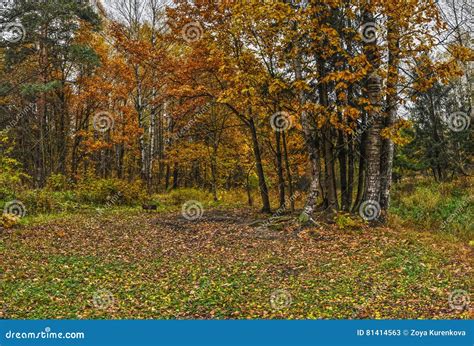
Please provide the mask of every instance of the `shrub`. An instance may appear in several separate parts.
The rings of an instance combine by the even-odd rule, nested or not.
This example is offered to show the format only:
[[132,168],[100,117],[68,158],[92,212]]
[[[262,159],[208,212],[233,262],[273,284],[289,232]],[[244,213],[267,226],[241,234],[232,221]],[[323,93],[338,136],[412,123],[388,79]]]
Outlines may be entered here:
[[68,190],[70,189],[72,184],[70,182],[67,177],[61,174],[52,174],[46,181],[46,188],[55,191],[63,191]]
[[355,218],[351,215],[347,213],[338,213],[335,218],[335,221],[339,229],[343,230],[350,229],[359,229],[363,227],[365,223],[361,220],[362,219],[357,217]]
[[75,194],[71,191],[53,191],[46,189],[38,189],[34,190],[29,190],[18,193],[17,198],[26,206],[28,214],[33,214],[50,213],[70,211],[80,208],[79,204],[76,200]]
[[454,234],[464,239],[472,239],[473,235],[472,222],[474,218],[474,210],[471,199],[474,194],[472,181],[471,177],[449,182],[437,183],[427,179],[423,180],[417,180],[415,185],[413,182],[404,183],[395,186],[393,193],[391,212],[401,219],[403,223],[410,223],[423,228],[432,229]]
[[18,224],[20,218],[15,215],[6,213],[0,215],[0,228],[5,228],[7,229],[11,228],[17,224]]
[[28,215],[64,212],[104,205],[112,206],[119,205],[136,205],[147,198],[142,185],[138,182],[129,183],[116,179],[87,179],[79,182],[76,186],[74,190],[59,190],[62,188],[69,187],[72,185],[61,175],[54,175],[48,179],[47,187],[43,189],[25,190],[15,194],[15,198],[21,201],[26,207]]
[[164,204],[176,206],[181,205],[187,201],[194,200],[198,201],[202,203],[208,203],[212,201],[212,195],[208,192],[190,188],[183,188],[181,189],[177,189],[173,190],[168,193],[164,194],[156,195],[153,196],[153,200],[157,200]]
[[22,183],[31,178],[22,172],[19,162],[11,157],[10,156],[11,152],[13,149],[13,143],[9,139],[5,131],[0,131],[0,200],[5,200],[13,197],[16,192],[21,189]]
[[137,181],[130,183],[117,179],[88,179],[78,183],[75,191],[78,201],[84,203],[89,203],[101,205],[106,203],[113,199],[115,204],[119,205],[123,204],[128,205],[134,205],[139,204],[146,199],[146,193],[141,182]]

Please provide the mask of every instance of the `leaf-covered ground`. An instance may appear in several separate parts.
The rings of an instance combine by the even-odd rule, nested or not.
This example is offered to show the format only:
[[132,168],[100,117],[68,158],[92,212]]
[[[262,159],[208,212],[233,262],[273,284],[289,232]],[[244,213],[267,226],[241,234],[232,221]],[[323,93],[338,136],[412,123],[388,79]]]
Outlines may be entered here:
[[221,318],[292,318],[297,319],[342,318],[472,318],[472,309],[456,310],[447,302],[451,292],[458,290],[469,291],[472,286],[472,248],[429,232],[386,228],[343,230],[328,226],[296,232],[290,229],[268,231],[248,226],[256,216],[245,210],[207,211],[199,221],[188,221],[174,213],[111,212],[100,215],[73,215],[63,219],[0,232],[0,249],[2,274],[0,304],[2,318]]

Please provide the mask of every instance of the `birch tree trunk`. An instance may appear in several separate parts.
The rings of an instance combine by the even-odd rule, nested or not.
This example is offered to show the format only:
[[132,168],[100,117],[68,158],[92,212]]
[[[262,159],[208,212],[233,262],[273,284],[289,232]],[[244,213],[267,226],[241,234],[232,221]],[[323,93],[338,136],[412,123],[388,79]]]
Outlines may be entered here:
[[[319,155],[316,143],[316,133],[314,128],[311,123],[311,120],[307,112],[304,109],[301,114],[301,123],[305,142],[308,153],[311,166],[311,182],[308,191],[306,202],[303,211],[300,216],[300,222],[306,222],[310,220],[315,209],[319,192],[319,187],[320,183],[319,179],[320,173],[320,168]],[[303,80],[301,61],[300,55],[294,62],[296,79],[299,80]],[[300,91],[299,96],[299,102],[301,107],[303,108],[307,101],[307,96],[304,91]]]
[[[385,120],[385,127],[388,128],[392,126],[395,120],[398,109],[397,89],[398,79],[399,30],[392,18],[389,18],[388,23],[388,46],[389,50],[388,71],[387,87],[388,93],[386,103],[387,105],[386,110],[387,116]],[[392,174],[394,151],[394,142],[389,138],[384,138],[382,145],[381,170],[381,187],[380,204],[384,215],[389,208],[390,200],[390,190],[392,182]]]
[[[377,40],[376,38],[364,44],[364,51],[368,60],[372,66],[372,72],[368,77],[366,81],[366,92],[372,108],[368,112],[368,119],[369,127],[367,131],[366,160],[366,165],[367,169],[366,180],[365,199],[372,201],[379,202],[380,196],[380,167],[381,147],[382,143],[381,139],[382,121],[380,114],[382,79],[375,73],[378,66],[377,47]],[[372,13],[366,12],[364,15],[364,21],[366,25],[374,25],[374,18]]]

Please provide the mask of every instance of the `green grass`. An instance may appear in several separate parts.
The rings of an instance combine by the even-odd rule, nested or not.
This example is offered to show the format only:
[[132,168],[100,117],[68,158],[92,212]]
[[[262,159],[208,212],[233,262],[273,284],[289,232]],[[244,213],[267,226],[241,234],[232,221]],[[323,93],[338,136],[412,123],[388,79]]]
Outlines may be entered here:
[[[466,199],[474,194],[470,179],[438,184],[423,180],[396,185],[393,196],[391,227],[368,228],[364,223],[342,214],[338,215],[336,224],[307,230],[292,238],[293,230],[288,224],[282,224],[280,229],[271,231],[282,236],[265,240],[256,236],[256,229],[248,226],[252,220],[266,218],[245,207],[245,196],[240,192],[221,192],[219,201],[215,203],[209,193],[192,189],[181,189],[148,197],[145,202],[158,204],[158,212],[146,213],[141,210],[140,201],[123,204],[104,204],[95,194],[124,187],[104,180],[89,195],[90,200],[71,203],[77,196],[69,192],[37,191],[28,195],[34,208],[22,219],[17,227],[0,233],[1,280],[0,311],[2,317],[19,318],[271,318],[305,319],[328,318],[470,318],[469,310],[457,311],[449,306],[448,297],[455,289],[468,291],[472,284],[473,247],[467,244],[472,240],[473,207]],[[182,203],[190,200],[201,201],[205,218],[193,223],[180,218]],[[231,221],[220,222],[212,218],[224,215]]]
[[[449,309],[448,294],[457,289],[469,290],[472,284],[472,249],[457,241],[447,242],[433,233],[385,228],[346,230],[330,227],[301,233],[299,237],[268,240],[253,237],[255,230],[241,223],[241,219],[257,217],[246,210],[224,211],[236,219],[226,224],[204,220],[179,224],[176,213],[143,213],[136,210],[108,210],[99,218],[88,214],[72,215],[59,219],[47,219],[3,233],[0,237],[0,253],[4,275],[1,285],[0,305],[5,306],[3,315],[10,318],[220,318],[285,318],[296,319],[337,318],[469,318],[469,312]],[[272,295],[283,292],[282,304],[272,305]],[[206,209],[205,216],[213,216],[215,211]]]
[[472,177],[449,182],[436,183],[426,179],[411,180],[395,186],[393,193],[391,211],[392,215],[399,219],[403,225],[424,229],[429,229],[433,231],[437,231],[443,234],[450,234],[461,239],[466,242],[468,242],[474,239],[474,186]]

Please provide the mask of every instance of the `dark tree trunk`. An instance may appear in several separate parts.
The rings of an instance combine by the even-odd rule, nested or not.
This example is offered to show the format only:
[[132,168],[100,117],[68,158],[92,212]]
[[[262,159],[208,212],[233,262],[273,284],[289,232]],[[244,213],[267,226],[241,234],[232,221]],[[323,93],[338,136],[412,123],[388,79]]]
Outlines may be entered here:
[[335,173],[334,164],[334,157],[333,153],[334,147],[332,142],[332,138],[331,129],[327,125],[324,134],[324,145],[325,173],[325,189],[327,193],[327,206],[330,211],[338,210],[338,205],[336,187]]
[[269,198],[267,185],[265,179],[260,149],[255,124],[253,118],[250,118],[249,123],[252,138],[253,148],[255,159],[258,179],[259,181],[259,188],[262,200],[262,212],[271,213],[271,208]]
[[[334,147],[332,140],[332,134],[328,118],[323,128],[323,144],[325,164],[325,187],[327,195],[327,200],[329,211],[336,210],[338,209],[335,173],[334,166],[334,157],[333,153]],[[329,106],[328,89],[326,83],[319,83],[319,92],[320,102],[322,106],[327,107]],[[318,67],[320,77],[325,76],[325,70],[324,61],[320,61]]]
[[280,131],[275,131],[276,147],[276,153],[277,169],[278,177],[279,199],[279,208],[285,208],[285,183],[284,176],[282,159],[281,144],[281,135]]
[[340,171],[341,199],[341,210],[348,211],[350,207],[348,186],[347,175],[347,146],[344,133],[340,129],[338,136],[338,147],[339,149],[338,154],[338,158]]
[[170,165],[168,164],[166,164],[166,168],[165,181],[165,189],[167,190],[169,189],[170,181]]
[[290,167],[288,154],[287,145],[286,133],[284,132],[283,131],[282,135],[284,154],[285,165],[287,176],[289,192],[290,206],[292,212],[295,210],[294,195],[292,176]]
[[173,173],[173,180],[172,189],[177,189],[178,187],[179,169],[178,164],[176,163],[174,164]]
[[253,167],[248,170],[246,178],[246,187],[248,202],[249,206],[253,206],[253,201],[251,193],[250,177],[250,173],[251,173]]
[[353,197],[354,174],[355,166],[354,146],[353,139],[353,138],[351,134],[348,139],[348,176],[347,197],[348,209],[346,210],[350,211],[351,209]]
[[213,151],[211,155],[211,180],[212,180],[211,184],[211,188],[213,196],[213,201],[218,201],[217,192],[217,149],[214,145],[213,150]]

